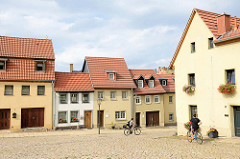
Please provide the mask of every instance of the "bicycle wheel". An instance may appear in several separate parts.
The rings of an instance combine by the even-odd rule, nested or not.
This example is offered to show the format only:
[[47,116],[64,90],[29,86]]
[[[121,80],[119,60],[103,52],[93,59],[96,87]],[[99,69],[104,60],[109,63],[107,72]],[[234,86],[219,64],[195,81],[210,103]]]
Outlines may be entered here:
[[188,142],[192,143],[190,142],[192,142],[192,138],[191,133],[189,130],[187,133],[187,138]]
[[196,139],[198,144],[202,144],[203,142],[203,137],[201,133],[200,132],[196,132],[197,134],[196,135]]
[[130,135],[130,129],[126,129],[125,128],[124,133],[126,136]]
[[137,127],[138,128],[134,128],[134,133],[135,135],[139,135],[141,133],[141,129]]

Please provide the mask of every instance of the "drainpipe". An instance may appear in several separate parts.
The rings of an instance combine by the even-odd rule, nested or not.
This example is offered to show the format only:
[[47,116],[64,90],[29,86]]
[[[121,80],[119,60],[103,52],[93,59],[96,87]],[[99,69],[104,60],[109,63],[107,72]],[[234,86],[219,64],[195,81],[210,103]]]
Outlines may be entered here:
[[131,118],[134,118],[135,121],[134,114],[135,111],[134,106],[134,98],[133,100],[134,97],[133,92],[133,88],[131,88]]
[[55,128],[54,127],[54,91],[53,80],[52,83],[52,110],[51,114],[52,112],[52,116],[51,119],[52,117],[51,122],[51,129]]

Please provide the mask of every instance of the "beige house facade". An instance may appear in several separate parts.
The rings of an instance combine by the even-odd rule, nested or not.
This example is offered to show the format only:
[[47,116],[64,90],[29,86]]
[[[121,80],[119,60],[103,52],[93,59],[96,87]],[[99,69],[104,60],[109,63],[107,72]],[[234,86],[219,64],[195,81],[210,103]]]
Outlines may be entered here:
[[[190,17],[169,68],[175,68],[176,84],[176,105],[178,132],[179,135],[185,135],[187,130],[184,128],[184,124],[191,119],[192,115],[196,113],[202,122],[201,129],[203,136],[212,127],[217,129],[220,136],[226,136],[230,137],[235,136],[240,136],[240,120],[239,116],[240,96],[240,89],[238,86],[240,79],[239,71],[240,65],[239,61],[240,57],[239,53],[240,47],[239,36],[235,36],[233,32],[240,32],[236,24],[239,24],[239,19],[225,14],[219,14],[197,9],[194,9]],[[233,94],[223,94],[218,91],[219,85],[228,83],[229,82],[236,86],[236,92]],[[188,94],[182,90],[185,85],[191,85],[195,87],[195,92],[191,94]]]

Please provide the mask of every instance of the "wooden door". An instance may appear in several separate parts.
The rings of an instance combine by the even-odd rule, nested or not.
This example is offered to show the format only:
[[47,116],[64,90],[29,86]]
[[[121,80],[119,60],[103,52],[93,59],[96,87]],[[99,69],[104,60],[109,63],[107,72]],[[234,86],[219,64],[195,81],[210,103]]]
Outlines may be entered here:
[[136,126],[139,126],[140,128],[140,112],[137,112],[136,115]]
[[34,108],[32,109],[22,109],[21,112],[21,128],[34,127],[44,127],[44,108]]
[[[100,127],[103,127],[104,123],[104,111],[102,110],[100,110]],[[98,120],[97,118],[98,123],[97,124],[99,123],[99,110],[98,112],[98,116],[97,114]]]
[[153,126],[159,126],[159,111],[154,111],[156,112],[146,112],[146,126],[150,126],[148,127]]
[[240,107],[234,107],[234,122],[235,132],[235,136],[236,136],[240,137]]
[[91,122],[91,111],[85,111],[84,114],[84,122],[85,128],[91,128],[92,127]]
[[0,109],[0,130],[3,129],[10,129],[10,109]]

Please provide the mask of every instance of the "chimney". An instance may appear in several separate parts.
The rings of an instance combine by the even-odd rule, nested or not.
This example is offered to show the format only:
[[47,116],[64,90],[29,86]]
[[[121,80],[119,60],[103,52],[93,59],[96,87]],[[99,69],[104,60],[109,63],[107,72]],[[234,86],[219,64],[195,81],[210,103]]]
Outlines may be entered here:
[[229,15],[225,13],[222,14],[218,16],[217,15],[218,30],[218,34],[220,35],[224,33],[229,32],[231,30],[230,23],[230,15]]
[[70,64],[70,72],[73,72],[73,64]]

